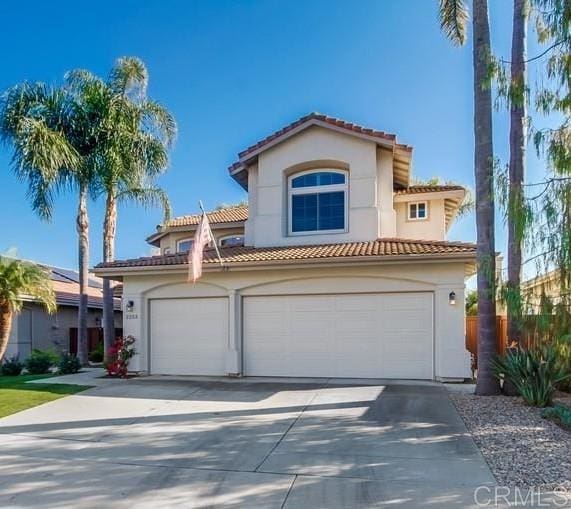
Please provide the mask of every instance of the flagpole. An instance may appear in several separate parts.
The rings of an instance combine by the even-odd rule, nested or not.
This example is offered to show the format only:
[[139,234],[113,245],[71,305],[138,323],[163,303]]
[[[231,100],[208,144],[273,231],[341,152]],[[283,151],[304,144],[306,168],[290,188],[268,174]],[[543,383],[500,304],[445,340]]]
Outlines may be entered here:
[[[217,243],[209,224],[208,226],[210,230],[211,235],[213,242],[217,255],[220,265],[223,269],[225,267],[221,257]],[[199,199],[199,206],[203,214],[206,215],[202,202]]]

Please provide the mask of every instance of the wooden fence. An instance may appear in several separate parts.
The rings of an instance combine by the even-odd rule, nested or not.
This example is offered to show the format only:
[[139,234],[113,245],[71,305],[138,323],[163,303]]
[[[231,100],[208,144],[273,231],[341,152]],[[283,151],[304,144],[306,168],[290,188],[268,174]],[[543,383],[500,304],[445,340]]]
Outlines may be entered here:
[[[475,358],[477,355],[477,334],[478,336],[477,316],[466,316],[466,348]],[[496,316],[496,333],[498,341],[497,353],[500,354],[504,353],[508,343],[507,338],[507,316]]]
[[[522,345],[529,345],[541,340],[549,340],[554,338],[558,329],[558,325],[555,321],[554,316],[548,315],[529,315],[523,318],[522,331]],[[466,316],[466,348],[477,360],[477,335],[478,331],[477,322],[477,316]],[[507,323],[507,316],[496,316],[497,354],[503,354],[508,346]]]

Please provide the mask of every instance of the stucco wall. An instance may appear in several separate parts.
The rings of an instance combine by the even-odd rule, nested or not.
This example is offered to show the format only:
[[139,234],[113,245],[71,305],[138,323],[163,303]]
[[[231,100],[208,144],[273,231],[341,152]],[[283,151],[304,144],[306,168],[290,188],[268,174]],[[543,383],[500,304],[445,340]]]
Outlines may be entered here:
[[[377,147],[375,143],[314,126],[271,148],[260,154],[257,167],[249,170],[249,186],[250,219],[247,225],[247,242],[256,246],[296,245],[320,243],[373,240],[380,235],[378,188],[378,171],[382,171],[384,183],[392,194],[392,155],[384,154],[382,164],[378,164]],[[349,213],[348,232],[333,234],[315,234],[288,236],[287,213],[287,177],[295,172],[315,168],[328,168],[347,169],[349,173],[349,194],[348,201]],[[386,232],[394,231],[394,218],[391,226],[391,213],[382,216],[387,221]],[[392,209],[392,198],[382,200],[386,212]],[[390,167],[391,183],[387,182]]]
[[[58,350],[69,350],[69,344],[70,328],[77,327],[77,307],[59,306],[57,313],[50,315],[39,305],[28,303],[24,307],[21,313],[14,319],[15,325],[12,331],[8,348],[8,355],[18,355],[22,361],[28,357],[33,349],[47,349],[54,348]],[[97,309],[90,309],[87,318],[87,327],[94,327],[101,326],[96,322],[96,318],[102,319],[102,311]],[[122,328],[122,319],[121,312],[115,312],[115,327]]]
[[[197,285],[187,284],[184,273],[172,274],[136,275],[124,277],[124,304],[131,300],[134,304],[133,312],[124,314],[124,331],[137,339],[137,354],[132,361],[131,368],[137,371],[147,371],[149,366],[148,349],[148,308],[150,299],[157,298],[216,296],[228,296],[230,319],[228,346],[228,373],[240,372],[242,342],[241,331],[241,297],[249,295],[324,293],[340,293],[430,291],[434,293],[434,312],[435,320],[434,341],[435,361],[435,378],[462,378],[470,375],[469,356],[465,349],[464,280],[464,264],[460,262],[440,263],[394,264],[340,268],[293,268],[289,269],[206,273]],[[456,292],[456,305],[450,305],[448,296],[451,291]]]
[[[424,220],[408,220],[408,203],[401,202],[395,203],[396,217],[396,236],[400,238],[426,240],[445,240],[446,236],[445,216],[444,199],[428,200],[428,217]],[[421,194],[418,201],[424,201]]]

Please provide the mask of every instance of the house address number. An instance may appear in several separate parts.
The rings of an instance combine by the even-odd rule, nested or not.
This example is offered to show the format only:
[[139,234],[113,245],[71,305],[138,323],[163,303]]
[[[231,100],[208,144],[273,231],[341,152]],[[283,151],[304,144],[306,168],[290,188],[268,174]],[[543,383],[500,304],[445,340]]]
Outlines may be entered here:
[[130,313],[125,315],[125,319],[138,319],[138,314],[134,313]]

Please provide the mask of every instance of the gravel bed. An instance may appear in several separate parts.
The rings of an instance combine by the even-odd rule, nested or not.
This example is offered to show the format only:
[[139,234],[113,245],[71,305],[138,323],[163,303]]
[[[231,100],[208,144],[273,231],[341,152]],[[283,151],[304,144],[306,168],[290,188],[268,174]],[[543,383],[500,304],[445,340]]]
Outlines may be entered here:
[[480,449],[499,485],[505,486],[538,487],[545,489],[565,488],[571,490],[571,434],[553,423],[541,417],[541,410],[524,405],[520,398],[501,396],[481,397],[471,394],[451,393],[450,397],[458,410],[474,440]]

